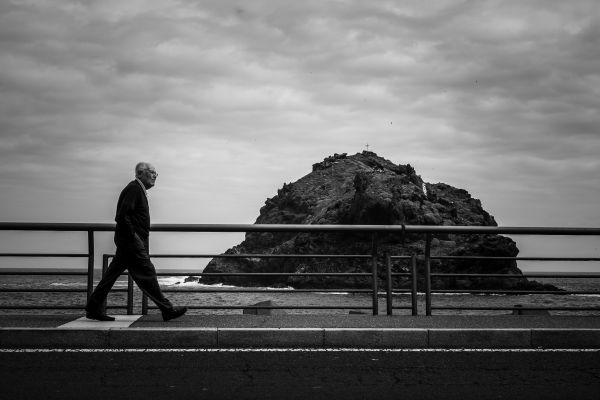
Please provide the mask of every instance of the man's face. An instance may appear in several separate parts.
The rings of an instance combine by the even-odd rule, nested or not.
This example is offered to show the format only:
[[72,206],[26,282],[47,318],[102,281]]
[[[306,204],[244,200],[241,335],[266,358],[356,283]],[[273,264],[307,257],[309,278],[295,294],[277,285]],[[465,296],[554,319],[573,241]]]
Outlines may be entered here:
[[142,183],[146,189],[148,189],[152,188],[155,184],[156,179],[158,175],[153,165],[148,164],[147,168],[144,170],[138,178]]

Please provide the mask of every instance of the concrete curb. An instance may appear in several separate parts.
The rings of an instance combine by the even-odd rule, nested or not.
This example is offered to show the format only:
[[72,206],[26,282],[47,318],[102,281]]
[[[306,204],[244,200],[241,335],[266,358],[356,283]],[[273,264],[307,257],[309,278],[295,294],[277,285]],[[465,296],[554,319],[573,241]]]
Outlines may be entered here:
[[109,348],[108,330],[92,330],[88,329],[82,330],[53,328],[55,329],[41,328],[2,328],[0,331],[0,346],[4,348]]
[[141,328],[129,329],[111,329],[107,331],[108,337],[109,348],[210,348],[217,347],[218,343],[218,335],[217,328],[178,328],[165,330],[160,328]]
[[323,329],[319,328],[222,328],[218,330],[218,346],[227,348],[236,347],[323,347]]
[[433,329],[407,328],[168,328],[115,328],[99,330],[86,329],[36,328],[0,328],[0,348],[62,348],[66,349],[99,348],[129,349],[134,348],[247,348],[251,347],[280,348],[294,347],[317,348],[341,347],[348,348],[462,348],[469,349],[492,348],[564,348],[568,349],[593,348],[600,348],[600,329],[559,329],[547,328],[525,329]]
[[505,328],[503,329],[429,329],[429,334],[428,347],[433,348],[486,348],[490,347],[497,348],[527,348],[532,347],[531,336],[531,329],[515,329]]
[[428,344],[428,330],[416,328],[410,329],[380,328],[339,328],[335,329],[324,329],[323,347],[364,347],[387,348],[426,348]]
[[600,329],[569,329],[547,328],[541,328],[539,329],[533,329],[532,332],[531,345],[535,348],[584,348],[600,348]]

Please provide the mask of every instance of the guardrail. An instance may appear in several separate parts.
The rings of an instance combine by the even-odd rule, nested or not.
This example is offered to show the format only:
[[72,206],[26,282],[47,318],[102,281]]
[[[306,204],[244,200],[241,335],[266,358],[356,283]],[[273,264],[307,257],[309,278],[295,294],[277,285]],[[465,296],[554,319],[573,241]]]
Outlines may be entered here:
[[[248,276],[256,277],[265,276],[275,277],[280,276],[312,276],[327,277],[332,276],[343,277],[367,277],[372,279],[372,289],[343,289],[348,293],[363,293],[370,294],[372,299],[372,306],[346,306],[332,305],[310,306],[256,306],[248,305],[226,306],[208,306],[188,305],[189,309],[278,309],[371,309],[374,315],[378,315],[378,296],[377,255],[353,255],[293,254],[193,254],[152,254],[150,258],[278,258],[324,258],[361,259],[370,262],[372,271],[363,273],[206,273],[200,272],[196,273],[158,272],[157,276],[195,276],[199,277],[208,276],[235,276],[239,277]],[[168,288],[161,290],[165,293],[270,293],[283,293],[290,292],[290,290],[273,288],[267,289],[254,289],[250,288],[230,289],[215,288],[207,289],[191,289],[181,290]],[[128,314],[133,314],[133,279],[128,275],[128,283],[127,310]],[[341,289],[295,289],[294,293],[315,293],[338,292]],[[147,314],[149,308],[157,308],[148,306],[148,297],[142,292],[142,314]],[[104,253],[102,271],[107,270],[108,262],[114,255]],[[114,306],[110,308],[124,308],[121,306]]]
[[[370,261],[372,272],[361,274],[338,274],[316,273],[310,274],[284,273],[272,275],[352,275],[371,276],[372,287],[368,289],[357,289],[351,290],[372,294],[372,305],[359,308],[371,309],[375,316],[379,313],[378,297],[382,294],[386,296],[387,306],[387,314],[392,315],[394,309],[410,309],[413,315],[417,315],[417,259],[423,260],[425,271],[425,287],[426,315],[431,315],[433,309],[515,309],[492,307],[432,307],[432,293],[450,293],[454,291],[431,290],[432,277],[471,276],[491,277],[491,274],[443,274],[431,272],[431,260],[449,258],[442,256],[431,256],[431,241],[434,234],[501,234],[536,235],[600,236],[600,228],[530,227],[452,226],[380,225],[308,225],[288,224],[284,225],[266,224],[159,224],[151,226],[153,232],[336,232],[371,233],[373,238],[373,250],[371,254],[349,255],[345,254],[323,255],[290,254],[282,255],[251,254],[239,255],[206,254],[202,255],[151,255],[155,258],[168,258],[258,257],[361,258]],[[57,273],[0,271],[0,275],[87,275],[87,289],[2,289],[0,292],[87,292],[88,299],[93,289],[94,257],[94,233],[114,231],[114,224],[54,223],[0,223],[0,231],[54,231],[87,232],[88,253],[0,253],[0,257],[78,257],[87,258],[87,272],[78,271]],[[380,255],[377,251],[377,233],[404,235],[408,233],[424,234],[426,238],[425,254],[421,256],[413,255]],[[387,286],[385,292],[380,292],[378,286],[378,260],[385,258]],[[63,306],[2,306],[5,309],[82,309],[84,304]],[[396,259],[410,260],[410,273],[391,273],[391,261]],[[394,290],[392,284],[394,276],[403,276],[411,279],[411,290]],[[393,305],[393,294],[411,292],[411,306],[407,307]],[[504,259],[525,260],[541,260],[600,261],[600,258],[546,258],[542,257],[508,258]],[[113,289],[113,291],[128,291],[128,305],[121,307],[133,312],[133,285],[130,280],[127,289]],[[358,307],[326,306],[271,307],[288,309],[295,308],[347,308],[354,309]],[[251,308],[251,306],[233,306],[211,307],[193,306],[190,308]],[[529,274],[516,276],[504,275],[496,275],[501,278],[532,277],[536,275]],[[465,293],[493,293],[493,291],[460,290]],[[600,292],[569,292],[561,291],[560,294],[580,293],[591,294],[600,294]],[[107,265],[110,255],[103,255],[103,266]],[[242,289],[235,292],[255,292],[259,289]],[[142,311],[147,312],[147,300],[143,300]],[[576,276],[582,278],[599,276],[582,274]],[[600,307],[589,307],[585,310],[599,311]],[[173,273],[160,273],[164,276],[174,276],[179,274]],[[560,277],[562,274],[550,275],[545,274],[544,277]],[[582,308],[562,307],[557,309],[569,310]],[[534,291],[522,291],[518,293],[541,293]],[[494,293],[517,293],[509,290]],[[228,289],[213,289],[219,293]],[[526,307],[525,309],[542,309],[535,307]],[[325,291],[309,289],[304,291]],[[175,290],[165,289],[166,293]],[[229,273],[228,275],[245,275]]]

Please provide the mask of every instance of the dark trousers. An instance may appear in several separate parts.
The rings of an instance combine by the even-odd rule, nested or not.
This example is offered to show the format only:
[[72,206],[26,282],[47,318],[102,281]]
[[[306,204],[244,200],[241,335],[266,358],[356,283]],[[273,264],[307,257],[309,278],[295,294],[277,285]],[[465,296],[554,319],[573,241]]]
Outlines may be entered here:
[[149,254],[148,239],[139,242],[128,243],[117,243],[117,248],[115,256],[105,272],[104,275],[90,297],[86,306],[86,310],[90,312],[101,312],[103,303],[112,287],[116,281],[123,273],[127,269],[135,282],[138,286],[158,307],[162,312],[174,308],[169,300],[164,297],[157,280],[156,270],[150,259]]

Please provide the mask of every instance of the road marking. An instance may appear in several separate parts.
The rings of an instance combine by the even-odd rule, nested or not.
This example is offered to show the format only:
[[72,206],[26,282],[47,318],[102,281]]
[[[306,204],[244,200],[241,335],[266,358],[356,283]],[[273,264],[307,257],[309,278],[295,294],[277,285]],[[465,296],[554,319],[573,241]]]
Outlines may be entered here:
[[89,319],[85,317],[80,318],[65,324],[59,326],[58,328],[63,329],[82,329],[105,330],[116,328],[126,328],[139,319],[143,315],[115,315],[115,321],[98,321]]
[[367,348],[188,348],[179,348],[167,349],[153,348],[119,349],[104,348],[96,349],[51,349],[0,349],[0,353],[100,353],[104,352],[109,353],[140,353],[147,352],[151,353],[170,352],[207,353],[222,352],[226,353],[245,352],[344,352],[397,352],[401,353],[424,352],[470,353],[576,353],[583,353],[596,352],[600,353],[600,349],[490,349],[421,349]]

